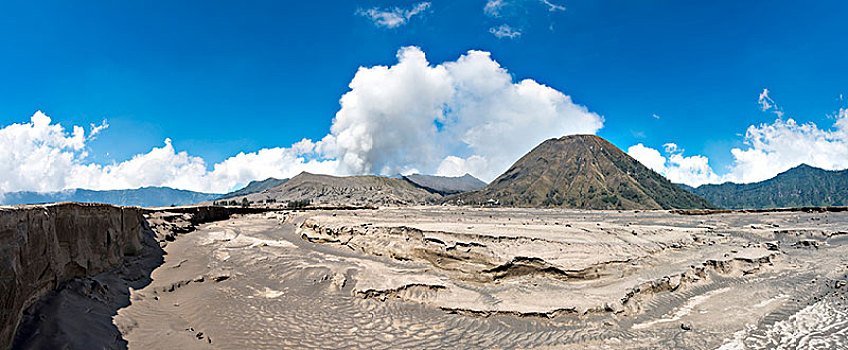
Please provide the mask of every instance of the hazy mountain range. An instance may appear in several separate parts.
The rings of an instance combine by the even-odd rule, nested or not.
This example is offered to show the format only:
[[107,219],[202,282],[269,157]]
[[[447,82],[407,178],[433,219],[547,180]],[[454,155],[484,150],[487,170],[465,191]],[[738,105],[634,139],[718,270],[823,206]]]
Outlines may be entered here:
[[101,191],[81,189],[74,189],[62,191],[42,193],[36,192],[16,192],[6,193],[0,196],[0,202],[7,205],[22,204],[32,204],[67,201],[108,203],[115,205],[151,207],[192,204],[217,198],[220,194],[203,193],[184,190],[180,190],[167,187],[144,187],[144,188],[121,190],[105,190]]
[[503,174],[488,184],[468,174],[458,177],[449,177],[417,174],[393,177],[367,175],[342,177],[303,173],[291,179],[270,178],[251,182],[243,188],[226,194],[201,193],[164,187],[146,187],[137,189],[100,191],[79,189],[45,193],[31,192],[4,193],[0,198],[2,204],[30,204],[67,201],[107,203],[117,205],[150,207],[192,204],[217,200],[240,201],[246,198],[257,203],[271,200],[278,202],[308,200],[314,203],[362,205],[405,205],[459,203],[479,205],[493,202],[503,206],[528,207],[552,207],[590,209],[655,209],[715,207],[737,209],[822,206],[848,206],[848,170],[828,171],[803,164],[764,181],[745,184],[728,183],[703,185],[696,188],[673,184],[600,137],[592,135],[573,135],[545,141],[521,158]]
[[821,206],[848,206],[848,170],[830,171],[803,164],[777,175],[770,179],[761,182],[742,184],[731,183],[702,185],[696,188],[684,185],[682,187],[706,199],[716,206],[724,208],[746,209]]

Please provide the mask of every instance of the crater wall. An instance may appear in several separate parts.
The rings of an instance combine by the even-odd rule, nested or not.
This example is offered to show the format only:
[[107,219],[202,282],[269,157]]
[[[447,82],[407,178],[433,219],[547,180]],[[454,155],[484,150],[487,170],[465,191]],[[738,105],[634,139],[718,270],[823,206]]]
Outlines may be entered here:
[[64,282],[77,277],[90,276],[112,269],[122,263],[125,256],[138,254],[142,248],[141,243],[142,234],[148,229],[143,216],[143,209],[136,207],[119,207],[102,204],[69,203],[42,205],[0,207],[0,349],[9,348],[24,310],[34,302]]

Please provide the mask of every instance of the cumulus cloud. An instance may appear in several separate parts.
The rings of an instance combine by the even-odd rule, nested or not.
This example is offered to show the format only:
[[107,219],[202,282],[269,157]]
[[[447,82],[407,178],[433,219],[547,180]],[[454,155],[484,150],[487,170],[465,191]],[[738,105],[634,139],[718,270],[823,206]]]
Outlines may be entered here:
[[748,128],[745,135],[746,148],[735,148],[731,150],[735,163],[730,174],[732,179],[739,182],[753,182],[767,179],[783,171],[803,163],[817,167],[833,170],[848,168],[848,110],[842,108],[836,115],[834,124],[828,129],[822,129],[812,122],[800,124],[790,118],[786,120],[778,119],[770,124],[753,125]]
[[[629,148],[627,153],[647,166],[663,174],[671,180],[695,186],[706,183],[718,183],[728,181],[740,183],[756,182],[768,179],[793,167],[804,164],[830,170],[838,170],[848,168],[848,109],[842,108],[830,118],[835,121],[830,128],[821,128],[812,122],[800,123],[791,118],[783,119],[781,113],[774,122],[748,126],[743,139],[744,147],[730,149],[734,160],[724,175],[718,175],[710,168],[708,158],[701,155],[683,156],[684,151],[675,144],[669,143],[663,146],[665,155],[640,143]],[[772,111],[778,108],[776,103],[768,95],[766,88],[758,99],[764,111]]]
[[459,176],[468,173],[488,181],[500,174],[519,157],[545,139],[578,133],[594,133],[604,125],[602,117],[573,102],[568,95],[530,79],[515,82],[509,72],[483,51],[470,51],[455,60],[436,65],[430,64],[422,50],[416,47],[406,47],[397,52],[398,63],[391,66],[360,67],[350,84],[350,90],[342,96],[329,133],[319,141],[305,139],[288,147],[269,148],[236,155],[216,164],[208,164],[201,158],[176,149],[170,138],[160,146],[121,162],[98,164],[88,159],[86,142],[109,126],[107,122],[92,126],[88,135],[82,127],[74,126],[69,131],[39,111],[26,123],[8,125],[0,130],[0,193],[26,190],[43,192],[74,188],[105,189],[135,188],[145,186],[164,186],[204,192],[227,192],[256,179],[292,177],[302,171],[342,175],[370,173],[388,175],[417,172]]
[[72,167],[66,188],[120,189],[147,186],[165,186],[196,191],[220,193],[228,191],[253,180],[271,177],[282,178],[289,178],[303,171],[319,173],[336,173],[336,162],[332,160],[307,160],[306,157],[311,154],[313,146],[303,148],[302,143],[312,144],[309,140],[302,141],[288,148],[281,147],[264,149],[249,153],[241,153],[214,165],[211,171],[207,169],[207,165],[202,158],[191,156],[184,151],[176,152],[170,139],[166,139],[162,147],[155,147],[148,153],[137,155],[127,161],[103,166],[95,164],[79,164]]
[[152,184],[171,187],[198,190],[204,190],[208,189],[195,182],[206,173],[206,165],[202,158],[190,156],[185,152],[176,152],[170,139],[165,139],[163,147],[155,147],[147,153],[133,156],[130,160],[104,166],[96,164],[79,162],[73,165],[68,169],[69,173],[65,187],[72,188],[115,189],[139,187]]
[[662,173],[665,171],[665,166],[667,159],[657,150],[643,145],[642,143],[638,143],[638,144],[628,147],[627,154],[634,158],[649,168],[657,172]]
[[521,36],[522,32],[519,30],[513,28],[506,24],[503,24],[497,27],[493,27],[489,29],[489,32],[498,38],[508,38],[513,39]]
[[58,124],[52,124],[52,120],[39,110],[30,118],[30,122],[26,123],[8,125],[0,129],[0,174],[0,193],[18,189],[28,189],[38,191],[46,191],[64,188],[70,168],[87,155],[85,151],[85,143],[87,139],[83,128],[75,125],[70,132]]
[[666,153],[681,153],[684,151],[683,150],[679,148],[677,144],[673,143],[667,143],[663,145],[663,149],[664,149]]
[[70,132],[60,124],[52,122],[51,118],[39,111],[30,118],[30,122],[10,125],[0,129],[0,170],[4,175],[0,181],[0,192],[25,191],[47,192],[73,188],[84,188],[101,190],[135,188],[146,186],[164,186],[206,192],[224,192],[252,180],[270,177],[290,177],[302,171],[333,173],[337,169],[335,160],[306,160],[305,155],[314,152],[315,145],[306,139],[288,148],[265,149],[252,153],[241,153],[215,165],[210,172],[203,159],[175,150],[171,140],[167,138],[161,147],[154,147],[147,153],[135,155],[131,159],[118,163],[103,165],[87,162],[86,142],[109,125],[105,122],[99,125],[93,125],[87,136],[83,127],[74,126]]
[[631,156],[639,161],[646,166],[663,175],[671,181],[675,183],[683,183],[692,186],[697,186],[706,183],[713,183],[722,180],[712,169],[709,165],[708,158],[700,155],[688,156],[683,156],[683,150],[678,148],[676,144],[670,143],[664,145],[665,155],[654,149],[640,143],[628,148],[627,153]]
[[364,10],[359,8],[356,13],[371,20],[377,27],[395,28],[406,24],[412,17],[422,13],[431,6],[431,2],[422,2],[414,5],[408,9],[397,7],[383,9],[376,7]]

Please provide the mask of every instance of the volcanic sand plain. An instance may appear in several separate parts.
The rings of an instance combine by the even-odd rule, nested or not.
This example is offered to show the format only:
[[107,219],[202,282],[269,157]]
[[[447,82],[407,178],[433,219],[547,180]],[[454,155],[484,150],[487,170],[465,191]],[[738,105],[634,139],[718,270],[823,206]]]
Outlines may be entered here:
[[130,304],[119,310],[113,321],[130,349],[189,348],[365,348],[369,349],[428,348],[576,349],[581,348],[633,349],[648,348],[734,349],[741,348],[843,348],[848,346],[848,310],[846,306],[848,259],[848,212],[735,212],[684,216],[666,211],[592,211],[495,208],[415,207],[366,210],[284,211],[245,215],[199,226],[196,230],[179,236],[164,247],[164,263],[152,271],[150,284],[130,291]]

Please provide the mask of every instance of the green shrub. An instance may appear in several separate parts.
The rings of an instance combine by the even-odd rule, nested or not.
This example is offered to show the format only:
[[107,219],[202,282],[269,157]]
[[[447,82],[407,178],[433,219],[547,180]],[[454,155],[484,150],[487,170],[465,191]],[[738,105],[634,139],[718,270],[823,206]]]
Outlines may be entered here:
[[289,201],[287,204],[287,208],[292,209],[298,209],[307,207],[312,204],[311,203],[311,199],[305,199],[301,200]]

